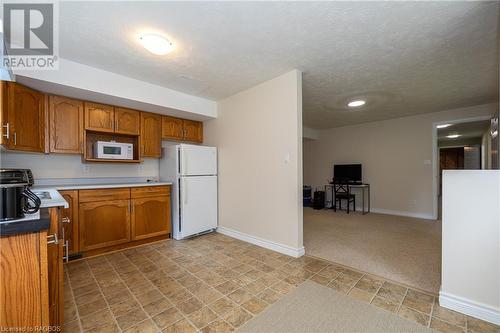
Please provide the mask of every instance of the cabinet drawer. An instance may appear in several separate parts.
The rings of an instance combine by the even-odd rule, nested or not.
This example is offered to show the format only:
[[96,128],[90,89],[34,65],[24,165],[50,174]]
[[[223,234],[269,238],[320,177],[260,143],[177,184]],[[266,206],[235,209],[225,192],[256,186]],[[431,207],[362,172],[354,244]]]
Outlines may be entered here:
[[166,185],[167,186],[151,186],[139,187],[131,188],[131,197],[133,198],[146,197],[159,196],[166,195],[170,195],[170,186]]
[[117,189],[107,189],[85,190],[79,190],[79,203],[85,202],[102,201],[113,200],[130,199],[130,188],[119,188]]

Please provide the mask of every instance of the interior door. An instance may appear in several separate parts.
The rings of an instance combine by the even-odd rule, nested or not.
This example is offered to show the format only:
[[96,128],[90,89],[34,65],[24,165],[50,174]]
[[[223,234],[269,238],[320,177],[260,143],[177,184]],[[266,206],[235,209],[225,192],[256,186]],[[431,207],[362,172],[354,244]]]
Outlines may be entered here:
[[213,147],[209,147],[192,145],[186,145],[182,144],[180,147],[180,162],[181,166],[180,171],[181,176],[217,175],[217,148]]
[[183,237],[185,237],[209,230],[217,227],[217,176],[201,176],[199,177],[185,177],[181,178],[180,198],[181,216],[181,232]]

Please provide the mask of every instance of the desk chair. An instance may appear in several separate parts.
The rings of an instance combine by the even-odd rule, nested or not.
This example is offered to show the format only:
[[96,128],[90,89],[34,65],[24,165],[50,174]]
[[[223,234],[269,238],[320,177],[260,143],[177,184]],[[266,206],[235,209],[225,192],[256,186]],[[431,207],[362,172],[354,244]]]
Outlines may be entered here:
[[356,211],[355,195],[350,193],[350,187],[348,181],[340,180],[334,180],[333,185],[334,191],[333,206],[335,213],[337,209],[337,201],[339,204],[339,210],[342,210],[342,200],[347,200],[347,215],[350,211],[350,203],[353,202],[353,211]]

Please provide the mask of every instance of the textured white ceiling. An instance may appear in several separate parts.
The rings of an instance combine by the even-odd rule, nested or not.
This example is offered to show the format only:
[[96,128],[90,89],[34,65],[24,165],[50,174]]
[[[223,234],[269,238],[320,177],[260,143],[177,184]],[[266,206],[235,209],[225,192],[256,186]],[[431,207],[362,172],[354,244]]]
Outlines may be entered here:
[[[457,2],[448,2],[60,2],[60,53],[64,58],[199,96],[218,100],[295,68],[303,70],[303,124],[315,128],[327,128],[497,101],[498,90],[497,37],[498,2]],[[161,57],[150,54],[137,43],[136,36],[141,31],[159,31],[170,37],[177,47],[174,53]],[[368,101],[366,108],[347,111],[344,106],[346,101],[355,97],[366,97]]]

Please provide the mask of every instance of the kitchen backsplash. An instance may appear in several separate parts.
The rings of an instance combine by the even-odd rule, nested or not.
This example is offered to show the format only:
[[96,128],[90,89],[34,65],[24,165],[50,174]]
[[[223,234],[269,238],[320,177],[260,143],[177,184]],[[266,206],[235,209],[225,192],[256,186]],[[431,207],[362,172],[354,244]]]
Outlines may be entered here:
[[158,159],[146,158],[142,163],[136,164],[104,163],[83,163],[80,155],[64,155],[52,154],[48,155],[31,153],[15,153],[3,151],[0,154],[0,166],[4,168],[26,168],[31,169],[34,175],[35,179],[76,179],[99,178],[123,178],[158,179],[159,173],[159,164]]

